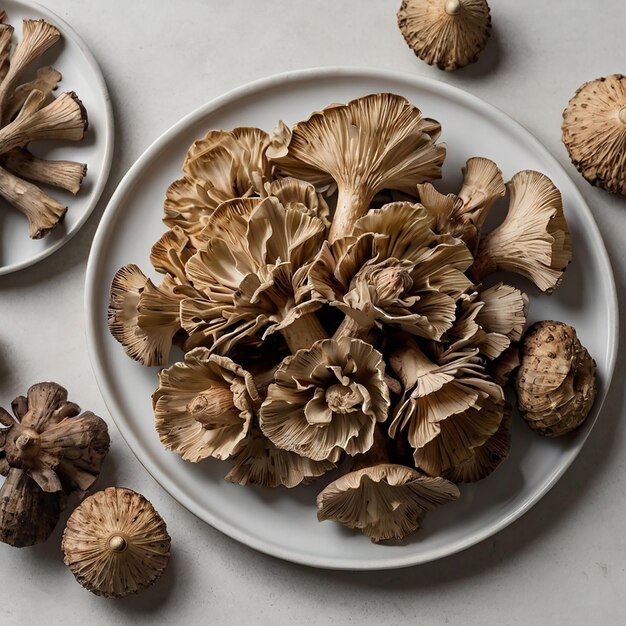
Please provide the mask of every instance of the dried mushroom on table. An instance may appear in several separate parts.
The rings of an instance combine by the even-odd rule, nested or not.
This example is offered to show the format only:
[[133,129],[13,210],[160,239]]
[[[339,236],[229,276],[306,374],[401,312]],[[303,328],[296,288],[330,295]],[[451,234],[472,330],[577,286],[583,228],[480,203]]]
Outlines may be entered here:
[[63,77],[55,68],[48,66],[38,68],[34,79],[25,80],[24,75],[33,69],[35,62],[62,37],[57,27],[43,20],[23,20],[22,40],[13,46],[13,27],[6,22],[6,13],[0,10],[0,197],[26,216],[29,226],[29,236],[33,239],[41,239],[63,221],[68,207],[40,188],[39,184],[66,190],[73,194],[77,194],[88,169],[85,164],[72,161],[44,159],[28,150],[30,142],[55,140],[79,141],[84,138],[88,125],[87,112],[75,92],[65,92],[54,98],[53,94]]
[[[548,294],[559,286],[573,253],[560,193],[546,174],[527,170],[516,173],[507,185],[497,164],[484,157],[469,158],[458,193],[440,193],[432,183],[441,176],[446,149],[438,140],[442,127],[401,96],[382,92],[328,107],[289,127],[281,121],[271,136],[254,127],[211,132],[194,143],[184,159],[183,176],[167,189],[164,220],[169,229],[153,247],[150,259],[157,274],[146,275],[135,264],[122,267],[113,278],[109,311],[110,331],[131,357],[146,366],[163,366],[153,400],[158,436],[166,447],[192,463],[212,457],[230,463],[226,479],[234,483],[292,487],[318,480],[325,485],[318,497],[319,520],[332,519],[363,532],[374,541],[402,538],[418,528],[425,513],[459,497],[458,483],[476,482],[496,471],[509,454],[511,410],[502,386],[529,365],[524,335],[530,299],[522,290],[490,276],[499,271],[515,273]],[[590,393],[567,406],[582,422],[594,399]],[[489,213],[509,196],[500,225],[487,229]],[[563,385],[547,391],[565,402],[569,398]],[[573,368],[587,363],[579,348]]]

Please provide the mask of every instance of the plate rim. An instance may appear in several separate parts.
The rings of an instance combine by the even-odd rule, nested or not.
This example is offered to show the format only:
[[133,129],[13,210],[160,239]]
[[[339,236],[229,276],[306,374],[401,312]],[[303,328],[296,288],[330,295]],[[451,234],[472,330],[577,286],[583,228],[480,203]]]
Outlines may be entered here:
[[114,143],[114,119],[111,98],[101,69],[95,57],[84,41],[71,25],[51,10],[36,2],[17,0],[6,0],[3,7],[10,13],[9,5],[15,5],[25,7],[40,13],[42,17],[49,20],[59,27],[63,36],[68,36],[78,47],[88,65],[99,91],[104,98],[105,110],[105,127],[102,132],[104,145],[103,160],[103,165],[93,187],[91,200],[71,230],[54,244],[48,247],[29,258],[9,265],[0,266],[0,276],[11,274],[36,264],[54,253],[67,243],[79,232],[93,212],[101,197],[109,177],[112,164]]
[[[532,508],[558,481],[579,454],[596,422],[610,389],[616,364],[619,336],[619,309],[614,274],[604,241],[590,209],[578,187],[558,160],[530,131],[499,108],[460,88],[434,79],[382,68],[350,67],[335,66],[310,68],[279,73],[247,83],[209,101],[189,113],[156,138],[135,162],[121,180],[104,211],[93,241],[87,265],[85,288],[85,310],[88,353],[96,381],[106,406],[121,435],[133,453],[149,474],[171,497],[201,520],[233,539],[260,552],[291,562],[322,569],[375,571],[409,567],[437,560],[465,550],[500,532]],[[611,300],[608,315],[609,348],[606,386],[604,396],[595,408],[595,417],[587,431],[562,465],[533,494],[507,515],[482,529],[445,546],[418,555],[398,556],[355,562],[341,558],[333,559],[313,557],[292,551],[253,537],[216,518],[178,490],[148,453],[144,453],[132,433],[126,430],[124,421],[115,415],[123,415],[109,387],[98,349],[98,328],[101,312],[94,306],[100,286],[96,281],[110,231],[114,226],[120,204],[134,183],[135,175],[141,173],[143,167],[169,140],[228,103],[263,90],[267,90],[291,81],[329,79],[348,76],[354,78],[394,80],[411,84],[418,88],[433,90],[459,101],[466,101],[517,132],[523,133],[539,155],[570,180],[573,194],[586,216],[594,238],[600,246],[597,252],[600,264],[605,272]]]

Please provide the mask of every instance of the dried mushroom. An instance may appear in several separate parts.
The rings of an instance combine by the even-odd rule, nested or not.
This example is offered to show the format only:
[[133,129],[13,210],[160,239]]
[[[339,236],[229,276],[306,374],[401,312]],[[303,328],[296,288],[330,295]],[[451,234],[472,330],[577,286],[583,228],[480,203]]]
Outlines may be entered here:
[[370,452],[355,458],[355,469],[331,483],[317,496],[318,516],[319,521],[331,520],[343,523],[346,527],[360,530],[374,542],[402,538],[417,530],[425,513],[459,497],[459,490],[454,484],[441,477],[430,478],[411,468],[392,463],[380,442],[381,436],[377,430],[375,446]]
[[588,182],[614,193],[626,194],[626,77],[620,74],[615,74],[586,83],[578,89],[563,113],[562,138],[573,163]]
[[580,342],[573,327],[561,322],[545,321],[534,324],[524,336],[521,346],[521,364],[517,373],[516,386],[520,413],[530,427],[540,434],[551,437],[561,436],[574,430],[582,424],[590,412],[597,393],[595,362]]
[[[153,400],[156,428],[163,446],[190,462],[228,460],[227,482],[268,488],[305,486],[332,470],[342,472],[350,456],[354,467],[318,494],[318,516],[358,529],[375,541],[401,539],[417,529],[425,512],[460,496],[455,482],[474,482],[489,476],[510,453],[510,409],[502,389],[520,369],[520,346],[527,321],[529,298],[522,290],[489,277],[500,269],[522,275],[548,293],[558,287],[573,252],[559,191],[544,174],[525,170],[511,178],[509,211],[492,232],[485,232],[487,217],[507,191],[500,168],[486,157],[468,158],[459,192],[442,194],[430,182],[440,176],[446,148],[437,142],[441,126],[402,97],[382,92],[327,107],[290,128],[280,121],[271,136],[256,128],[210,131],[190,147],[183,164],[184,177],[171,185],[166,194],[164,221],[169,228],[152,247],[149,261],[163,279],[155,283],[135,265],[126,265],[114,276],[109,309],[109,328],[130,356],[147,365],[167,365],[174,344],[185,354],[162,372]],[[455,28],[473,23],[479,40],[489,16],[487,4],[473,0],[423,2],[448,30],[447,50],[465,51],[464,63],[479,50],[466,38],[454,39]],[[577,375],[565,372],[546,396],[566,422],[592,396],[577,387],[589,372],[590,359],[578,350]],[[520,405],[531,399],[526,415],[539,428],[555,428],[555,418],[534,394],[535,388],[520,393]],[[11,157],[28,163],[28,155],[15,150]],[[406,0],[403,11],[419,4]]]
[[376,94],[354,100],[345,105],[332,105],[314,114],[307,120],[296,124],[288,135],[274,138],[267,154],[282,173],[319,185],[336,183],[338,190],[337,205],[328,238],[332,241],[349,234],[355,221],[366,213],[374,196],[383,189],[395,189],[412,193],[416,184],[440,178],[446,152],[444,146],[435,144],[441,130],[439,123],[432,119],[424,118],[420,110],[401,97],[393,94]]
[[276,372],[275,382],[269,386],[267,397],[260,410],[260,429],[277,447],[288,450],[317,461],[325,460],[338,461],[343,450],[352,456],[367,451],[372,445],[376,423],[386,421],[389,404],[389,391],[384,379],[384,364],[381,354],[370,345],[358,339],[343,338],[337,341],[330,339],[317,342],[308,350],[302,350],[286,360]]
[[66,495],[73,491],[84,493],[95,483],[109,447],[109,437],[106,423],[99,417],[89,412],[81,413],[77,405],[67,401],[67,391],[55,383],[38,383],[29,389],[26,397],[20,396],[12,402],[14,417],[0,408],[0,424],[5,427],[0,430],[0,472],[8,477],[0,490],[0,540],[15,546],[21,547],[45,541],[52,531],[65,504]]
[[78,141],[84,138],[88,124],[86,111],[75,93],[69,92],[52,99],[52,94],[61,79],[61,74],[52,67],[39,68],[35,78],[26,82],[20,82],[24,74],[40,56],[61,38],[58,29],[44,20],[23,20],[22,40],[12,49],[13,27],[0,22],[0,196],[25,215],[29,224],[29,236],[34,239],[42,238],[63,220],[67,207],[40,189],[34,182],[65,189],[76,195],[86,173],[86,165],[70,161],[55,161],[42,159],[30,153],[25,147],[33,141],[62,140]]
[[162,575],[170,556],[170,539],[164,522],[149,501],[139,494],[128,489],[111,487],[97,493],[84,500],[69,517],[63,537],[62,546],[65,562],[81,585],[96,595],[112,598],[123,597],[150,586]]
[[486,45],[491,31],[491,19],[489,6],[486,0],[404,0],[398,12],[398,25],[408,45],[412,48],[416,55],[430,65],[437,65],[440,69],[450,71],[467,65],[475,61]]
[[508,212],[503,223],[481,239],[472,270],[474,280],[479,281],[493,272],[502,270],[517,273],[529,279],[541,290],[549,293],[561,284],[564,272],[572,257],[572,245],[559,191],[548,177],[538,172],[527,170],[516,174],[507,186],[510,193],[510,202]]

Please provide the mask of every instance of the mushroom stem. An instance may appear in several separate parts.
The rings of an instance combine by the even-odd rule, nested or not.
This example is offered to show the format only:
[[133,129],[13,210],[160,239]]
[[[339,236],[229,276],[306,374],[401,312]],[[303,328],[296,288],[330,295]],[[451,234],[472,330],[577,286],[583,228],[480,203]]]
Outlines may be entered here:
[[337,205],[327,240],[331,243],[344,236],[351,234],[356,221],[366,213],[373,197],[363,188],[355,188],[339,186]]
[[381,427],[377,425],[374,432],[374,439],[372,447],[366,452],[355,457],[354,465],[351,471],[357,471],[365,468],[392,462],[388,442],[389,441]]
[[625,125],[626,125],[626,106],[625,105],[619,112],[618,116],[620,121]]
[[124,537],[120,535],[114,535],[109,538],[108,544],[109,548],[114,552],[119,553],[123,552],[127,547],[127,543]]
[[480,256],[477,255],[473,264],[470,269],[471,276],[474,282],[478,283],[482,282],[483,278],[497,271],[498,267],[496,261],[490,256],[486,254]]
[[15,441],[15,445],[20,454],[21,457],[30,457],[34,456],[38,453],[40,446],[40,437],[38,433],[31,429],[27,429],[17,437]]
[[304,315],[285,328],[281,330],[281,332],[286,341],[289,348],[293,354],[302,349],[308,349],[317,341],[328,338],[328,335],[314,312]]
[[0,167],[0,195],[26,216],[29,222],[29,236],[33,239],[40,239],[56,226],[62,220],[65,215],[67,208],[32,184],[24,181]]
[[188,407],[190,413],[196,421],[209,428],[214,428],[217,422],[222,423],[223,418],[233,413],[240,414],[234,403],[233,393],[229,388],[225,387],[214,387],[197,395],[190,403]]
[[76,194],[80,189],[81,184],[87,170],[87,166],[81,163],[63,160],[49,160],[38,158],[25,149],[16,149],[4,155],[2,161],[6,168],[18,176],[37,182],[61,188]]
[[452,16],[456,16],[460,12],[462,5],[460,0],[447,0],[445,7],[445,11],[448,15]]

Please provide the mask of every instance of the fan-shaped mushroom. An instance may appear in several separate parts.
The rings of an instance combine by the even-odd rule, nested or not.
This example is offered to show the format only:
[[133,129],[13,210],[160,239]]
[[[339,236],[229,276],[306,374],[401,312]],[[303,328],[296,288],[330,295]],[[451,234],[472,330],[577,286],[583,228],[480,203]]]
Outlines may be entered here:
[[90,496],[77,507],[68,520],[63,536],[62,547],[65,562],[81,585],[96,595],[113,598],[123,597],[152,585],[162,574],[169,560],[171,541],[163,520],[151,504],[143,496],[128,489],[111,487]]
[[337,341],[330,339],[316,342],[310,349],[303,349],[285,360],[276,372],[275,382],[269,386],[267,398],[262,405],[259,419],[261,430],[278,447],[318,461],[324,460],[337,461],[344,450],[351,456],[366,451],[372,446],[375,424],[386,420],[389,406],[389,391],[384,380],[384,364],[381,354],[370,345],[358,339],[343,338]]
[[579,88],[563,112],[562,139],[574,164],[589,183],[605,188],[608,192],[626,194],[626,76],[615,74],[586,83]]
[[398,24],[407,43],[419,58],[431,65],[436,64],[440,69],[450,71],[464,66],[476,61],[489,39],[491,28],[491,20],[489,6],[486,0],[403,0],[398,16]]
[[582,424],[591,410],[596,394],[595,362],[580,342],[573,327],[561,322],[543,321],[532,326],[524,336],[521,347],[521,364],[517,374],[516,385],[520,413],[532,429],[543,435],[551,437],[561,436],[574,430]]
[[275,136],[269,154],[281,172],[317,185],[335,182],[338,187],[337,206],[328,238],[331,242],[350,233],[356,220],[364,215],[376,193],[386,188],[413,192],[416,184],[440,178],[446,147],[434,144],[440,133],[440,126],[436,121],[424,118],[420,110],[401,97],[393,94],[375,94],[356,99],[344,105],[332,105],[312,115],[308,120],[297,123],[289,134],[281,134],[285,145],[280,146],[280,139]]
[[528,170],[517,173],[507,185],[511,195],[508,213],[503,223],[481,239],[471,273],[477,283],[487,275],[499,270],[510,271],[526,277],[534,283],[543,291],[550,293],[561,283],[564,272],[572,257],[572,247],[568,227],[564,215],[560,192],[548,177],[538,172]]

